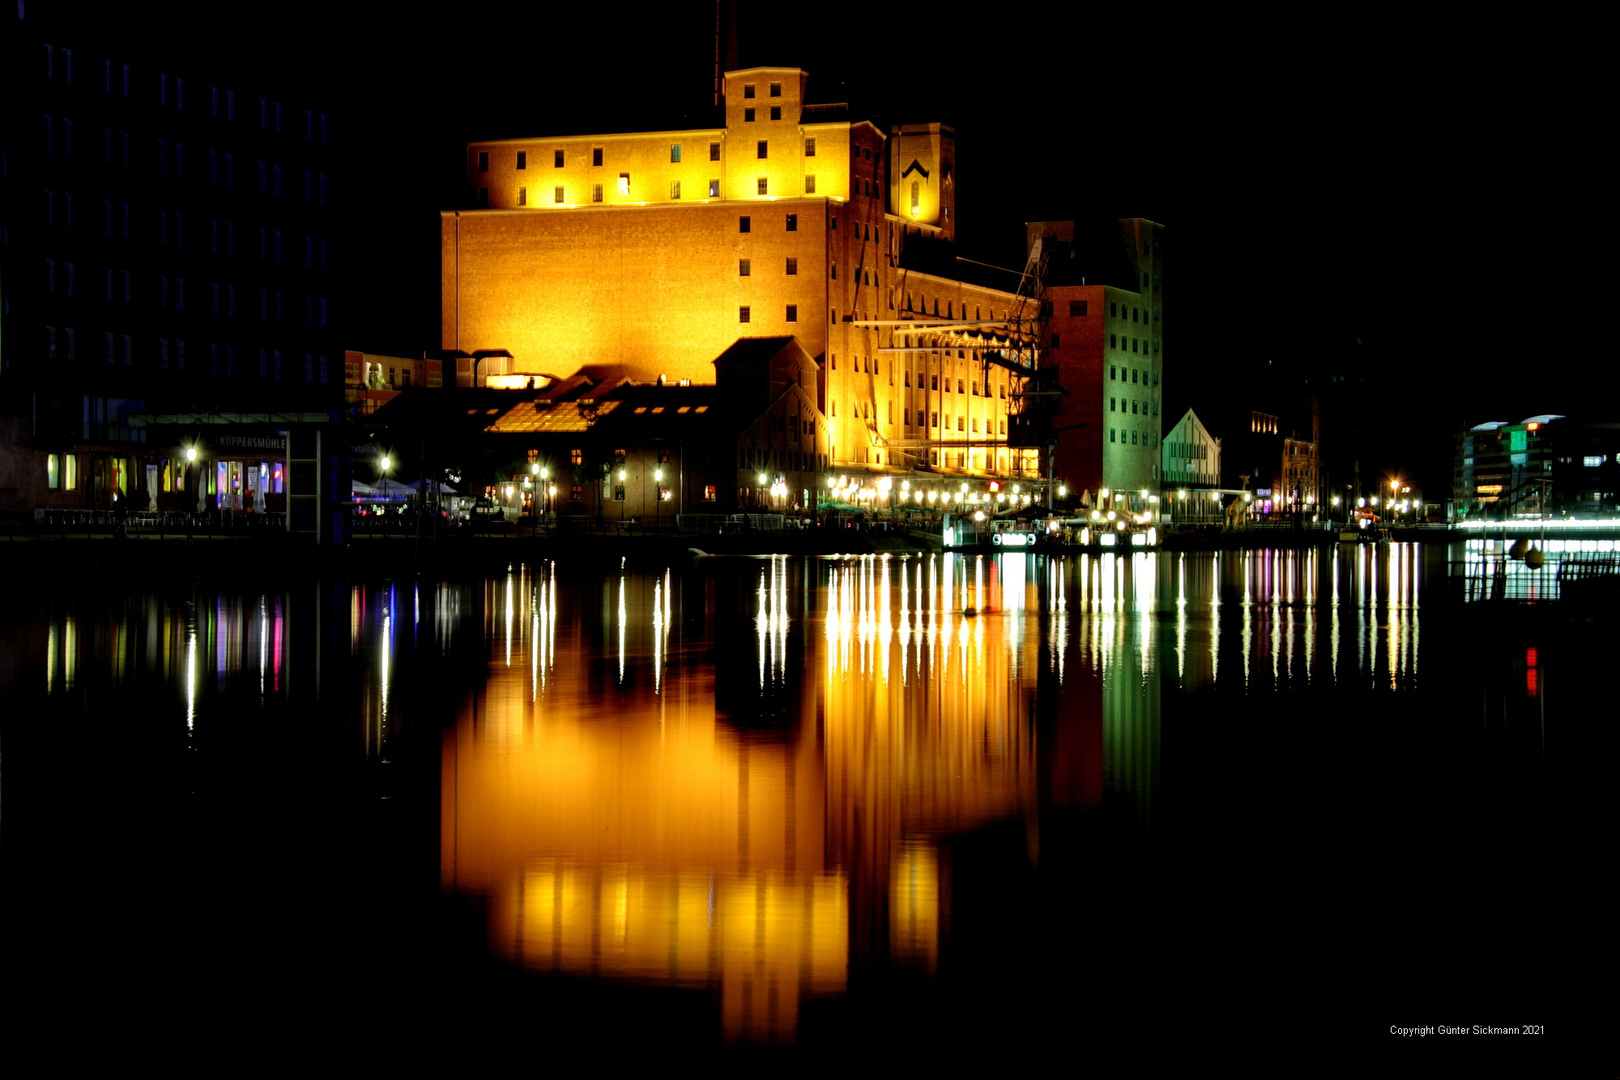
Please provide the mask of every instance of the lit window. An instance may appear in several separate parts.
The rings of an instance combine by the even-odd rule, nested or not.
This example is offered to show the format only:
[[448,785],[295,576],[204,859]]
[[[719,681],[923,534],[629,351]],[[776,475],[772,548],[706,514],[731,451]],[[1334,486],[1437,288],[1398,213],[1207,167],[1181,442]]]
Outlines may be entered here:
[[671,200],[679,200],[681,197],[681,183],[678,179],[671,182],[670,193]]
[[526,205],[526,187],[519,187],[517,190],[517,205],[522,206]]
[[709,180],[708,189],[709,198],[719,198],[719,182],[717,179]]
[[739,322],[746,324],[751,322],[751,308],[748,306],[739,306]]
[[618,179],[618,195],[627,197],[630,193],[630,173],[620,173]]

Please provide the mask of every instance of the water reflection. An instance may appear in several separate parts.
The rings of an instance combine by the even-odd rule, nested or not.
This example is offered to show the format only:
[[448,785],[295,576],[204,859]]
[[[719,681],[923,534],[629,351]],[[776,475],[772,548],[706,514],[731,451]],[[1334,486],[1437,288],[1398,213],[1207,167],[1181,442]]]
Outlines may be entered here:
[[753,561],[702,579],[701,604],[715,652],[683,639],[690,622],[674,572],[620,570],[604,581],[600,620],[589,620],[589,584],[560,582],[554,567],[517,570],[489,585],[490,675],[444,740],[442,873],[446,888],[487,899],[494,951],[531,969],[719,990],[726,1032],[735,1038],[792,1039],[802,1000],[843,990],[853,966],[936,968],[949,915],[941,879],[942,843],[1000,820],[1026,822],[1031,860],[1039,859],[1038,804],[1109,812],[1131,830],[1153,829],[1161,781],[1161,675],[1187,691],[1215,685],[1229,670],[1247,689],[1351,681],[1401,687],[1418,676],[1420,552],[1398,545],[1353,550],[1033,557],[1024,555]]
[[[947,972],[962,892],[954,844],[989,827],[1010,827],[1031,870],[1049,856],[1052,812],[1079,814],[1129,838],[1162,833],[1182,796],[1165,764],[1178,697],[1220,689],[1222,708],[1196,713],[1197,724],[1233,731],[1277,689],[1406,691],[1457,671],[1426,655],[1420,626],[1433,568],[1416,547],[1382,545],[1325,551],[889,557],[752,560],[582,573],[545,562],[472,583],[333,583],[50,607],[32,636],[47,698],[151,676],[169,689],[143,689],[142,704],[176,731],[207,733],[251,725],[250,705],[328,702],[349,754],[380,763],[400,756],[412,724],[429,733],[438,757],[440,886],[484,904],[492,952],[532,971],[713,991],[728,1036],[771,1041],[795,1039],[806,1001],[848,994],[864,971]],[[1540,721],[1552,659],[1531,645],[1480,691],[1482,727]],[[479,662],[471,690],[439,716],[418,689],[472,651]]]

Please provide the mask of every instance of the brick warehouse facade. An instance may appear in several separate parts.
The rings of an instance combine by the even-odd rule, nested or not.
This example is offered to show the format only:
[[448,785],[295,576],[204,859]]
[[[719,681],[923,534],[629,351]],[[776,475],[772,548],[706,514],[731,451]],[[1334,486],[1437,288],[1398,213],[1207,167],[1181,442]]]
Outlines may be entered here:
[[[565,378],[577,373],[608,381],[712,383],[714,360],[739,338],[792,335],[821,366],[814,396],[828,428],[831,468],[882,471],[922,468],[984,476],[1033,476],[1045,471],[1035,450],[1008,445],[1009,425],[1020,409],[1027,368],[984,362],[988,353],[1030,356],[1037,314],[1016,273],[984,269],[971,275],[947,253],[955,234],[955,138],[951,127],[938,123],[894,126],[887,134],[841,105],[805,104],[806,74],[797,68],[754,68],[726,73],[723,125],[678,130],[476,142],[467,146],[468,209],[441,214],[441,345],[447,350],[507,349],[513,360],[485,360],[478,377],[514,372]],[[1100,487],[1115,472],[1119,487],[1149,486],[1157,474],[1157,355],[1137,355],[1144,409],[1135,425],[1115,424],[1136,452],[1107,447],[1107,425],[1087,418],[1084,434],[1062,436],[1091,461],[1066,467],[1075,486]],[[1084,393],[1086,416],[1107,419],[1106,348],[1080,353],[1082,334],[1060,330],[1049,356],[1065,358],[1064,390]],[[1117,308],[1133,279],[1085,289],[1100,343],[1117,322],[1103,313],[1110,296]],[[472,385],[472,361],[463,360],[455,381]],[[1052,308],[1069,320],[1068,286]]]

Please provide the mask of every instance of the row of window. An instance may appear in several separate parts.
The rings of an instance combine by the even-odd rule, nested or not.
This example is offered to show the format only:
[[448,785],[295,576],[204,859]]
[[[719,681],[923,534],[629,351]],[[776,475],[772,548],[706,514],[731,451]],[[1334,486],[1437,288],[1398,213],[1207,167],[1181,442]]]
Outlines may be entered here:
[[[73,156],[75,152],[75,125],[71,118],[43,114],[45,152]],[[154,141],[154,158],[158,175],[185,178],[186,145],[180,141],[160,138]],[[131,137],[129,132],[104,126],[100,128],[104,165],[131,168]],[[214,186],[236,187],[236,161],[234,153],[209,150],[209,183]],[[282,164],[260,158],[257,162],[257,190],[260,195],[279,197],[283,195]],[[305,203],[327,205],[327,174],[321,171],[303,170],[303,198]]]
[[[1117,429],[1117,442],[1152,448],[1158,446],[1158,436],[1152,432],[1129,429]],[[1116,443],[1116,428],[1109,428],[1109,443]]]
[[1109,380],[1122,382],[1128,377],[1130,382],[1145,385],[1149,385],[1151,373],[1151,385],[1159,385],[1160,374],[1158,370],[1149,371],[1133,368],[1122,367],[1117,365],[1109,365]]
[[[74,262],[45,259],[43,289],[45,295],[77,296],[77,268]],[[134,302],[134,271],[103,266],[103,302],[130,304]],[[157,273],[153,278],[158,306],[164,310],[186,311],[186,283],[183,277]],[[229,283],[210,282],[210,314],[232,316],[236,315],[236,285]],[[278,290],[260,288],[258,292],[260,321],[283,322],[283,292]],[[327,326],[327,298],[304,294],[304,326]]]
[[[1121,335],[1110,333],[1109,338],[1109,347],[1122,350],[1127,347],[1125,343],[1128,341],[1128,346],[1133,353],[1150,354],[1149,341],[1132,337],[1128,339]],[[1151,343],[1152,347],[1151,352],[1156,353],[1160,352],[1160,339],[1154,338]]]
[[[1110,301],[1110,316],[1121,318],[1127,313],[1132,322],[1149,323],[1150,312],[1146,309],[1141,309],[1128,305],[1123,305],[1116,301]],[[1156,320],[1161,318],[1160,309],[1154,307],[1151,312],[1151,319]],[[1144,285],[1148,277],[1144,274]],[[1071,315],[1073,305],[1071,302]]]
[[[782,84],[778,82],[769,83],[769,97],[782,97]],[[744,84],[744,99],[754,99],[756,96],[756,84]]]
[[[670,144],[669,159],[671,163],[681,163],[683,159],[683,143]],[[489,151],[479,151],[478,156],[478,172],[488,172],[490,168]],[[804,141],[804,157],[816,157],[816,139],[808,136]],[[709,144],[709,161],[721,161],[721,144],[716,141]],[[554,168],[565,168],[566,152],[562,148],[553,151]],[[768,140],[758,140],[756,148],[757,158],[763,160],[769,157]],[[528,151],[516,151],[516,170],[527,170]],[[593,167],[603,166],[603,149],[593,148]]]
[[[790,323],[797,323],[798,306],[791,304],[785,307],[784,321]],[[739,323],[747,324],[751,322],[752,306],[745,305],[739,307]]]
[[[44,78],[71,84],[75,82],[75,54],[72,48],[42,43]],[[132,98],[132,71],[130,63],[101,58],[101,89],[104,94]],[[155,79],[156,102],[161,107],[183,111],[186,107],[186,80],[181,76],[158,72]],[[235,91],[210,85],[209,90],[210,117],[235,122]],[[283,132],[283,106],[281,102],[261,97],[257,99],[260,131]],[[305,140],[323,143],[327,142],[327,113],[304,108]]]
[[[798,269],[798,261],[796,257],[786,257],[785,272],[786,276],[796,276]],[[751,276],[751,259],[739,259],[739,275],[744,277]]]
[[[913,414],[911,408],[902,408],[903,425],[908,428],[925,426],[936,429],[940,427],[940,412],[917,409],[915,415],[917,424],[913,425]],[[957,432],[965,434],[978,434],[980,430],[980,419],[959,414],[955,418]],[[855,402],[851,415],[855,419],[872,420],[872,402]],[[999,419],[997,433],[1004,436],[1006,432],[1006,419]],[[894,423],[893,402],[888,404],[887,422]],[[992,422],[987,418],[984,422],[984,433],[992,433]],[[835,399],[831,404],[831,417],[836,418],[838,414],[837,403]],[[949,414],[945,418],[945,430],[949,431],[951,418]]]
[[[151,238],[160,246],[186,247],[186,219],[183,211],[158,208],[155,212],[155,227]],[[62,227],[70,230],[75,227],[75,193],[44,189],[44,219],[47,227]],[[104,237],[129,240],[131,233],[131,209],[129,203],[103,199]],[[226,220],[222,231],[220,218],[208,218],[210,254],[236,254],[236,222]],[[258,261],[279,263],[283,261],[283,231],[259,225],[258,230]],[[327,238],[303,234],[304,268],[309,269],[327,269]]]
[[[630,194],[630,174],[621,174],[618,185],[618,194],[625,197]],[[565,186],[558,185],[553,188],[553,204],[566,205]],[[521,186],[516,189],[516,206],[528,206],[528,187]],[[682,181],[675,180],[670,182],[670,200],[682,199]],[[708,180],[708,199],[720,198],[720,180]],[[603,203],[604,189],[602,184],[592,184],[592,203]],[[479,206],[486,209],[489,204],[489,188],[480,188],[478,195]],[[757,194],[769,195],[768,177],[759,177],[757,181]],[[806,194],[815,194],[815,177],[806,177]],[[321,173],[321,204],[325,205],[325,176]],[[276,195],[280,194],[279,166],[276,178]]]
[[[101,334],[103,365],[132,367],[147,355],[140,339],[134,334],[108,331]],[[183,372],[187,370],[187,342],[183,339],[158,336],[151,340],[152,355],[159,371]],[[77,363],[77,331],[72,327],[44,326],[47,358],[53,362]],[[251,359],[239,369],[236,346],[211,343],[209,347],[209,375],[233,377],[252,373]],[[282,382],[287,377],[282,350],[258,348],[258,378]],[[328,358],[323,355],[304,353],[303,382],[325,384],[328,380]],[[253,349],[244,347],[243,353],[251,358]]]
[[1131,414],[1150,415],[1159,415],[1159,402],[1151,402],[1151,414],[1149,410],[1150,402],[1138,399],[1118,399],[1110,396],[1110,411],[1124,411],[1128,403]]

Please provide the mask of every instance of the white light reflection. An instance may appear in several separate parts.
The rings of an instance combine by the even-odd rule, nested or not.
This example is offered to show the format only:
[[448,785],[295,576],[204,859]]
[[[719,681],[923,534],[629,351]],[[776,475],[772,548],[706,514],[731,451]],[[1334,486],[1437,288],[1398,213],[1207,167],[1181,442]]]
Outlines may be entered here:
[[189,732],[194,728],[196,713],[197,681],[197,636],[195,618],[188,619],[186,650],[186,724]]
[[627,617],[626,604],[626,573],[621,565],[621,575],[619,580],[617,612],[618,632],[618,682],[622,685],[625,679],[626,667],[626,657],[625,650]]
[[381,639],[380,688],[380,715],[376,744],[372,749],[379,755],[386,739],[390,696],[392,649],[392,636],[395,601],[395,588],[390,584],[384,607]]
[[515,604],[513,575],[509,572],[505,581],[504,600],[504,607],[506,630],[505,663],[508,669],[511,665],[511,658],[514,630]]

